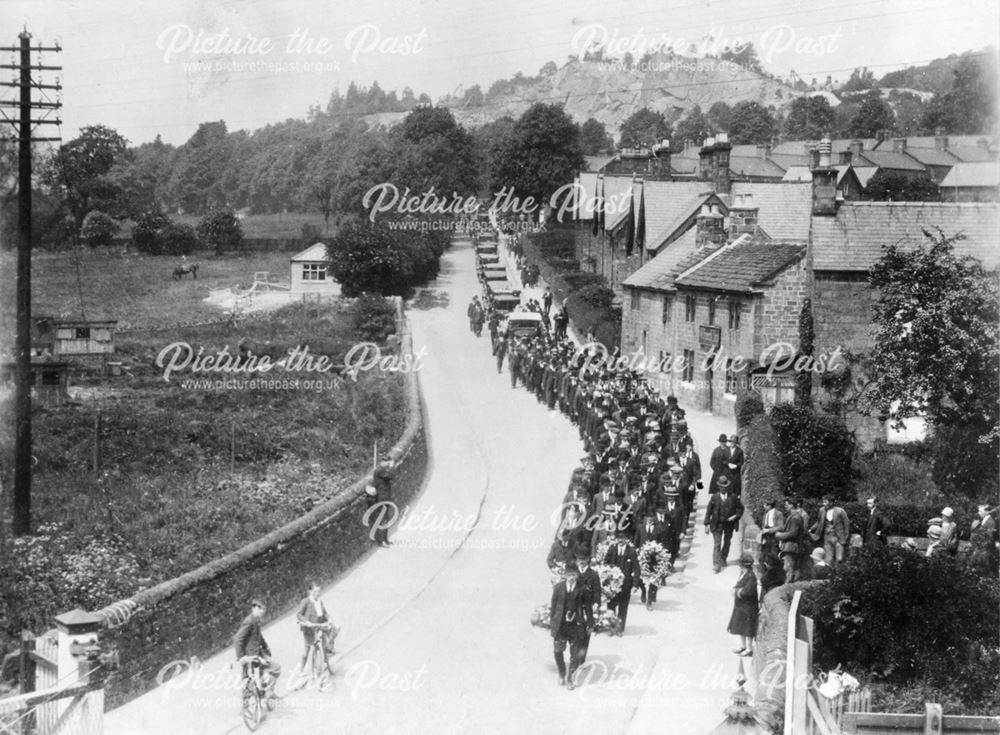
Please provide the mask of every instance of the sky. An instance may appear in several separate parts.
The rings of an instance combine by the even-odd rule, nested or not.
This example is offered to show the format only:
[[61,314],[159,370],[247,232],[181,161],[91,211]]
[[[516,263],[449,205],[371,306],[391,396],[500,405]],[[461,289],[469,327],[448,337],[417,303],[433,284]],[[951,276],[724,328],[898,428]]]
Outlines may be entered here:
[[[854,67],[867,66],[878,74],[956,53],[1000,46],[1000,4],[995,0],[797,0],[584,0],[573,2],[541,0],[408,0],[404,2],[321,0],[0,0],[1,46],[13,46],[25,25],[35,44],[62,45],[62,53],[42,53],[42,63],[63,66],[63,72],[41,72],[43,83],[53,83],[57,73],[63,86],[60,134],[68,141],[85,125],[102,124],[115,128],[135,145],[161,136],[167,143],[182,144],[203,121],[225,120],[229,129],[254,129],[292,117],[304,119],[311,105],[324,106],[335,87],[344,92],[351,80],[366,86],[377,80],[384,90],[409,88],[435,98],[478,83],[485,91],[493,81],[520,73],[534,76],[545,63],[580,55],[587,40],[602,43],[609,56],[659,46],[754,43],[765,69],[783,77],[793,70],[803,77],[846,79]],[[2,88],[0,98],[13,99],[13,89]]]

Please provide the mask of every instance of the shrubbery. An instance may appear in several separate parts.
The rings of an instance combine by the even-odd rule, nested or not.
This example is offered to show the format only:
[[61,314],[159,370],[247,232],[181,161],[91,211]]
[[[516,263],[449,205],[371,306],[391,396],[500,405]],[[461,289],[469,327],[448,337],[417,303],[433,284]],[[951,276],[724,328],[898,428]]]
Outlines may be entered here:
[[187,255],[194,251],[199,246],[199,240],[194,228],[184,224],[171,222],[159,232],[159,238],[163,254],[170,255]]
[[243,239],[242,227],[234,212],[230,210],[213,210],[203,216],[197,225],[197,235],[206,246],[215,249],[217,254],[238,249]]
[[854,441],[842,419],[836,416],[819,413],[808,407],[781,403],[771,409],[770,418],[779,442],[778,446],[787,485],[791,494],[815,498],[830,494],[836,498],[853,499],[852,457],[854,450]]
[[746,427],[745,458],[743,473],[742,501],[759,525],[763,516],[766,503],[771,500],[778,500],[784,496],[785,488],[785,479],[777,446],[777,437],[769,419],[764,413],[755,413]]
[[384,342],[387,337],[396,332],[396,313],[395,308],[389,300],[378,295],[363,294],[354,301],[349,310],[354,329],[362,340],[379,343]]
[[760,394],[756,391],[749,391],[738,396],[735,406],[735,414],[737,422],[737,426],[741,428],[749,425],[754,418],[765,413],[765,408]]
[[595,283],[580,287],[577,291],[577,296],[582,300],[594,307],[600,309],[606,309],[610,308],[615,298],[614,292],[602,283]]
[[85,216],[82,224],[80,235],[83,242],[92,247],[106,246],[111,245],[114,237],[120,229],[120,225],[118,221],[103,212],[97,210],[93,210]]
[[947,556],[928,557],[901,549],[874,548],[858,550],[844,563],[835,568],[831,582],[804,591],[802,612],[815,620],[814,663],[825,670],[840,666],[859,678],[896,685],[912,685],[942,693],[938,700],[945,700],[966,710],[986,707],[994,712],[1000,704],[1000,585],[996,579],[981,578],[961,562]]

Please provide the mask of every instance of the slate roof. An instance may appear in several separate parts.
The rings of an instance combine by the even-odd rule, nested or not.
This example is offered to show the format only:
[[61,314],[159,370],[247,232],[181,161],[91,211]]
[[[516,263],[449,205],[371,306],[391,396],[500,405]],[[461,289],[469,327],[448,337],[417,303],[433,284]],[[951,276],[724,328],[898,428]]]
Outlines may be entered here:
[[327,261],[327,254],[326,245],[321,242],[317,242],[304,250],[296,254],[290,258],[291,262],[306,262]]
[[[774,146],[772,153],[781,154],[810,155],[810,149],[817,146],[819,141],[800,140],[798,141],[787,141]],[[845,138],[831,140],[831,150],[835,156],[843,151],[849,151],[852,141],[861,140],[863,152],[875,149],[880,143],[874,138]],[[892,149],[891,140],[888,146],[888,150]]]
[[659,291],[673,291],[674,277],[682,271],[677,267],[695,254],[696,228],[691,228],[677,240],[671,243],[658,254],[624,280],[623,285],[626,286]]
[[988,149],[978,146],[961,146],[947,149],[962,162],[982,162],[996,160],[996,156]]
[[[980,134],[978,135],[954,135],[942,136],[947,138],[949,149],[956,147],[978,147],[980,140],[985,139],[991,142],[995,142],[995,136]],[[905,138],[907,148],[936,148],[935,136],[911,136]],[[875,146],[879,150],[892,150],[895,145],[894,141],[901,138],[897,136],[888,138]]]
[[812,201],[812,183],[759,183],[733,182],[731,189],[731,196],[751,194],[754,206],[759,208],[758,217],[758,224],[772,239],[779,240],[806,241],[809,235]]
[[[807,166],[795,166],[789,168],[782,180],[784,182],[812,182],[812,170]],[[838,172],[837,182],[838,186],[842,181],[844,177],[851,168],[851,164],[837,164],[832,167]],[[874,174],[877,169],[873,167],[868,167],[871,172],[869,176]]]
[[741,176],[769,177],[779,181],[784,174],[784,169],[773,161],[756,156],[744,157],[730,156],[729,167],[733,178]]
[[786,170],[791,167],[796,166],[802,166],[809,167],[811,163],[811,156],[804,154],[799,155],[793,154],[777,154],[773,153],[768,159],[782,168]]
[[910,156],[890,150],[881,150],[875,151],[863,150],[861,156],[862,158],[867,160],[876,166],[883,168],[898,170],[907,170],[922,171],[926,170],[923,165]]
[[605,231],[612,230],[625,219],[629,212],[629,203],[635,177],[630,174],[626,176],[604,176],[604,209]]
[[592,172],[580,172],[576,181],[580,186],[578,191],[579,197],[576,207],[576,213],[575,218],[578,220],[592,220],[596,193],[597,174]]
[[697,157],[693,159],[675,156],[671,156],[671,173],[677,175],[689,175],[697,173],[699,162]]
[[1000,186],[1000,162],[976,162],[970,163],[960,162],[953,166],[941,182],[940,187],[995,187]]
[[806,250],[805,243],[790,243],[760,242],[745,236],[719,250],[678,277],[675,282],[676,286],[718,290],[739,293],[749,293],[772,278],[787,267],[802,258]]
[[598,156],[584,156],[586,171],[591,172],[599,172],[609,163],[615,158],[614,155],[602,155]]
[[835,216],[817,216],[812,218],[813,268],[817,271],[868,271],[882,256],[882,244],[908,244],[914,246],[925,244],[924,229],[935,232],[938,227],[948,237],[962,232],[967,238],[955,243],[955,254],[978,257],[987,269],[996,270],[1000,265],[1000,248],[998,244],[998,226],[1000,222],[1000,203],[886,202],[844,202]]
[[697,181],[645,181],[645,240],[647,249],[655,250],[672,231],[671,227],[683,213],[686,218],[697,205],[694,200],[700,201],[713,191],[712,182],[696,180]]
[[922,148],[915,147],[911,148],[907,148],[907,153],[919,162],[926,166],[950,166],[955,164],[959,159],[948,150],[942,150],[931,148]]

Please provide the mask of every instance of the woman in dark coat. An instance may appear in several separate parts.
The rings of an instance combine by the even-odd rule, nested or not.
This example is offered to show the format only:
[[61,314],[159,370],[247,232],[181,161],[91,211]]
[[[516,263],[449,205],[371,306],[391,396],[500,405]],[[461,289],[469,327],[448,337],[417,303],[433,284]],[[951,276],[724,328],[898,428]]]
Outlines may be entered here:
[[758,603],[757,580],[753,570],[753,557],[745,552],[740,558],[741,573],[734,588],[734,606],[732,615],[727,629],[730,634],[740,636],[743,647],[734,651],[737,655],[750,656],[753,652],[753,641],[756,634],[758,615]]

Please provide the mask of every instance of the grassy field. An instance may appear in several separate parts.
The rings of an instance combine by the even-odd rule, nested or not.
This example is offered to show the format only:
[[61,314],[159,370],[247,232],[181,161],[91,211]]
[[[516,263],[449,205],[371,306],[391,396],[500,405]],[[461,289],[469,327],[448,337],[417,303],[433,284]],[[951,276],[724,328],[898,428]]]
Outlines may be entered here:
[[[317,213],[278,213],[276,214],[254,214],[241,217],[240,221],[245,238],[299,238],[302,233],[302,226],[307,223],[314,225],[325,236],[332,235],[335,229],[333,222],[327,227],[322,215]],[[174,221],[196,227],[201,217],[197,215],[170,215]],[[132,222],[125,222],[117,237],[128,237],[131,231]]]
[[[90,610],[230,552],[296,517],[349,485],[370,466],[373,441],[387,447],[398,439],[405,421],[404,381],[398,373],[363,372],[356,383],[336,375],[274,370],[263,377],[279,383],[217,387],[182,383],[185,378],[249,378],[244,375],[178,373],[166,382],[155,358],[170,343],[183,342],[212,356],[224,348],[234,355],[243,341],[256,353],[281,357],[295,347],[307,347],[312,355],[328,355],[335,364],[358,341],[350,304],[335,300],[314,308],[307,322],[298,303],[232,326],[218,323],[197,327],[136,330],[117,336],[115,358],[128,368],[123,376],[107,377],[95,366],[71,365],[70,386],[73,399],[57,407],[36,406],[33,416],[33,527],[42,532],[26,544],[10,540],[8,508],[0,521],[0,623],[10,634],[76,605]],[[254,271],[267,270],[288,280],[287,254],[264,254],[252,257],[199,255],[200,279],[177,282],[170,277],[177,259],[87,252],[78,261],[70,254],[35,256],[33,298],[34,313],[75,314],[82,300],[87,317],[104,315],[148,328],[219,318],[222,310],[202,302],[210,286],[250,285]],[[0,400],[0,469],[4,487],[11,487],[13,446],[12,397],[8,391]],[[0,257],[5,343],[10,351],[13,308],[12,257]],[[99,446],[100,467],[94,467],[95,446]]]
[[[195,252],[186,260],[200,265],[196,281],[187,275],[180,281],[172,279],[173,270],[181,261],[177,256],[123,255],[119,249],[101,249],[37,254],[32,258],[32,314],[39,315],[116,319],[128,324],[143,327],[156,327],[201,321],[224,316],[221,309],[204,301],[212,289],[251,286],[256,271],[268,271],[272,280],[288,281],[290,277],[289,253],[257,253],[246,255],[217,256],[211,251]],[[0,253],[0,324],[5,335],[13,334],[15,306],[14,271],[17,261],[12,253]]]

